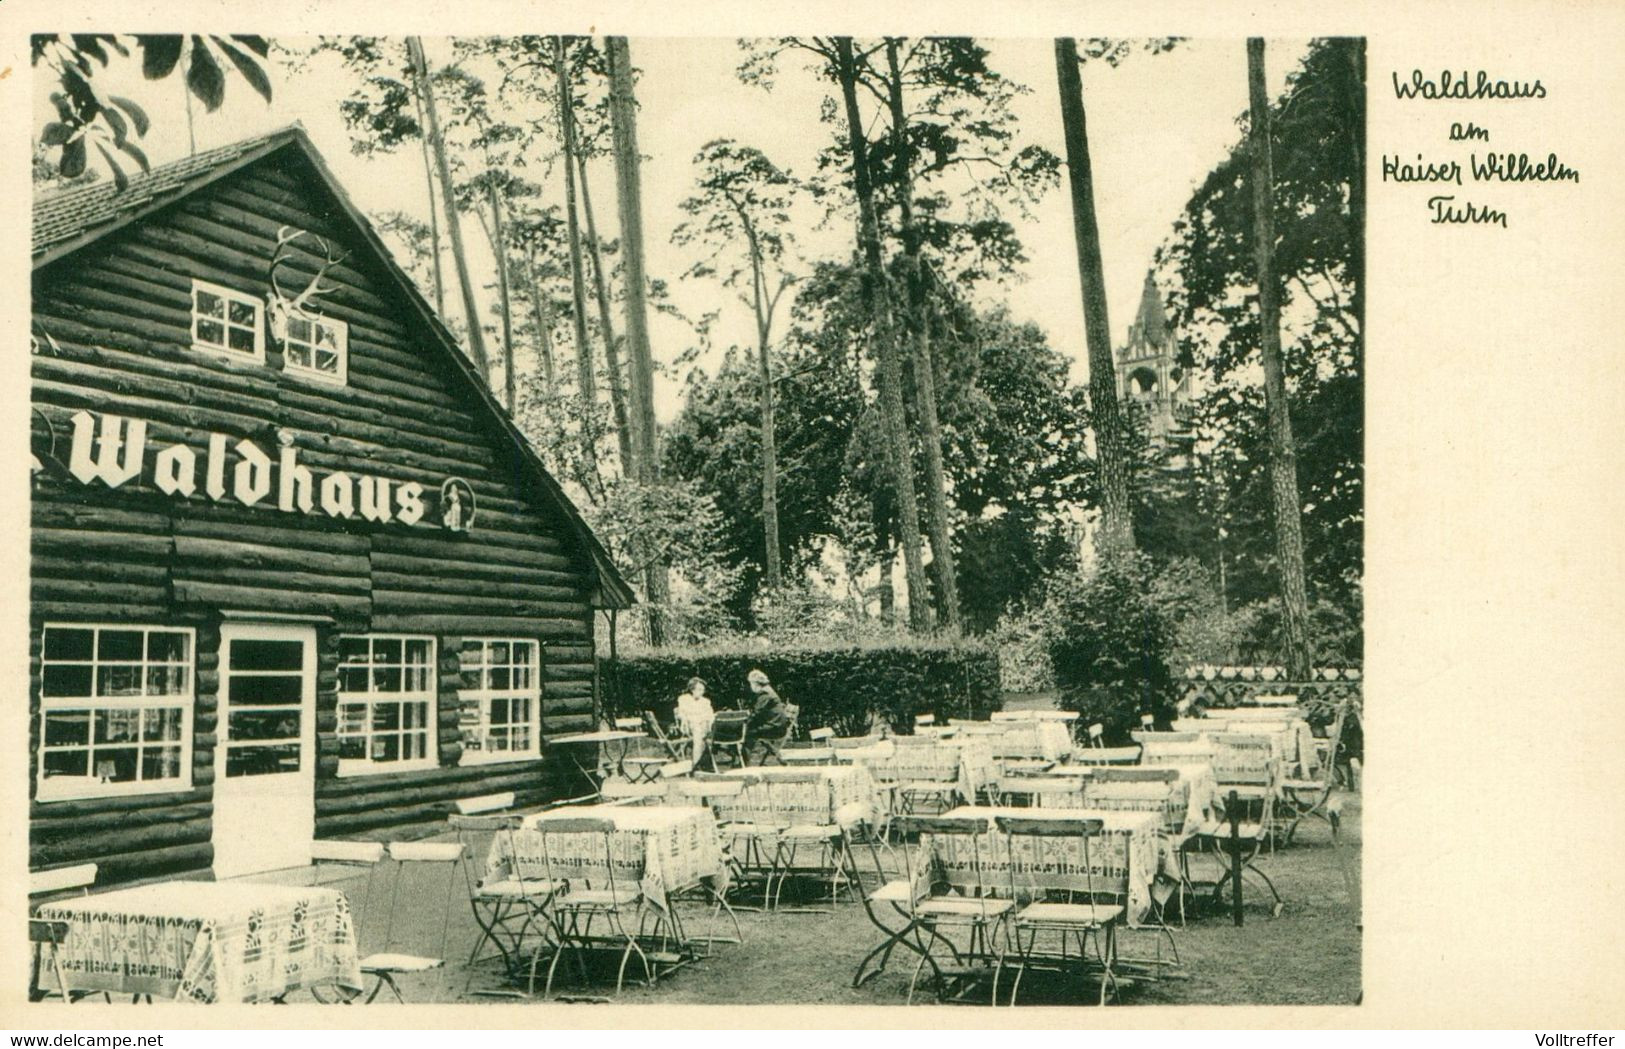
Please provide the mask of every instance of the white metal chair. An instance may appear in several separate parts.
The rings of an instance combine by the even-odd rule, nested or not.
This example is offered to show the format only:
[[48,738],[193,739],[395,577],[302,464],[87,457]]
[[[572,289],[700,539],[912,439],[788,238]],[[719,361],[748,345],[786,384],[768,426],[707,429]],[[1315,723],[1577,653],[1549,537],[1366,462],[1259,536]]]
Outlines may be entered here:
[[[58,952],[68,933],[68,922],[37,919],[31,916],[29,920],[29,938],[32,954],[28,1001],[39,1001],[50,995],[38,982],[47,967],[57,982],[57,992],[65,1002],[75,1000],[67,986],[65,977],[58,966]],[[99,871],[98,864],[90,863],[29,872],[30,915],[45,898],[69,894],[75,889],[87,895]]]
[[[912,916],[924,947],[910,982],[908,1000],[911,1004],[924,970],[929,966],[938,1001],[962,1001],[978,979],[994,975],[1008,945],[1007,921],[1014,901],[991,896],[992,885],[986,876],[987,828],[985,820],[936,817],[907,817],[898,822],[905,837],[911,833],[918,836],[920,854],[915,863],[928,866],[928,873],[917,874],[910,870],[910,882],[917,876],[928,878],[932,891],[912,904]],[[933,954],[939,943],[948,950],[951,961],[939,962]],[[948,933],[964,933],[964,945],[956,944]]]
[[[568,886],[556,897],[552,911],[558,946],[549,964],[543,996],[549,996],[558,966],[565,954],[573,954],[582,980],[587,978],[584,953],[601,945],[622,947],[615,991],[621,991],[630,957],[635,953],[642,964],[648,986],[654,986],[658,969],[638,941],[638,935],[628,929],[628,919],[640,918],[644,903],[639,870],[617,869],[613,843],[615,824],[605,819],[576,818],[544,821],[533,827],[541,836],[542,850],[548,881],[564,881]],[[611,928],[608,936],[594,936],[592,926],[600,918]],[[536,967],[533,961],[531,979],[533,988]]]
[[[395,865],[390,904],[381,949],[364,957],[360,964],[362,973],[376,980],[365,1000],[369,1003],[376,1000],[385,986],[403,1005],[405,1000],[396,978],[403,975],[424,973],[443,968],[452,910],[452,893],[455,888],[458,865],[466,861],[467,847],[463,842],[390,842],[386,848],[387,856]],[[402,885],[410,871],[421,868],[430,869],[442,865],[446,868],[446,892],[442,904],[442,922],[439,951],[434,955],[394,951],[394,934]]]
[[[1117,991],[1116,962],[1116,930],[1126,916],[1127,883],[1096,872],[1097,864],[1091,860],[1091,842],[1100,838],[1104,826],[1100,819],[1055,819],[1001,816],[995,818],[996,829],[1004,836],[1008,861],[1010,898],[1033,900],[1016,913],[1011,924],[1015,950],[1000,958],[994,979],[993,998],[997,1004],[998,985],[1007,958],[1017,970],[1011,989],[1010,1004],[1015,1005],[1023,977],[1029,969],[1044,968],[1064,972],[1075,969],[1083,979],[1098,971],[1100,1004]],[[1075,845],[1081,850],[1081,863],[1068,866],[1082,873],[1065,874],[1046,869],[1042,873],[1022,863],[1017,857],[1047,857]],[[1059,950],[1039,950],[1040,936],[1055,933],[1059,942]],[[1053,891],[1064,891],[1072,900],[1052,901],[1046,897]],[[1094,944],[1095,965],[1089,965],[1088,946]],[[1077,945],[1076,953],[1067,950],[1069,939]]]
[[523,951],[525,938],[532,929],[541,929],[544,942],[535,948],[540,951],[547,946],[550,927],[544,911],[559,886],[547,882],[539,870],[526,870],[513,834],[522,821],[518,814],[510,811],[516,799],[513,791],[459,800],[448,823],[476,861],[500,835],[506,842],[506,860],[503,866],[476,877],[473,861],[463,864],[473,918],[480,930],[466,963],[468,974],[464,989],[465,995],[471,986],[482,951],[487,944],[495,945],[502,957],[504,972],[512,973]]

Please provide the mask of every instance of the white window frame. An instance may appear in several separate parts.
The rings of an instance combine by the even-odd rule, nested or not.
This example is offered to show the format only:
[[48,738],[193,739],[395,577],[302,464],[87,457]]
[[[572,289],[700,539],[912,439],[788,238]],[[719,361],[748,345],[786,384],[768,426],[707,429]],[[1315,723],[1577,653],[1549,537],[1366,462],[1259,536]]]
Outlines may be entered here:
[[[252,295],[193,277],[192,282],[190,313],[191,318],[190,341],[194,350],[230,360],[265,363],[265,308],[263,302]],[[223,317],[218,319],[227,343],[217,344],[201,341],[198,335],[199,320],[214,321],[218,318],[205,317],[198,312],[197,299],[199,292],[215,295],[225,303]],[[229,322],[230,306],[233,302],[251,307],[254,312],[254,348],[252,353],[229,347],[229,327],[242,329],[243,325]]]
[[[425,690],[376,691],[373,675],[368,674],[368,692],[352,693],[344,690],[344,668],[364,665],[347,663],[340,657],[338,678],[336,739],[343,740],[344,706],[361,703],[366,706],[364,741],[366,756],[361,758],[340,758],[338,772],[339,777],[397,772],[421,771],[438,768],[438,672],[436,639],[432,636],[388,633],[356,633],[340,635],[339,641],[366,640],[369,646],[368,667],[379,666],[371,660],[372,645],[379,641],[422,642],[428,646],[428,681]],[[379,761],[372,758],[372,740],[375,734],[405,735],[409,730],[397,729],[392,732],[376,733],[372,730],[373,708],[381,703],[420,703],[426,703],[424,725],[425,755],[407,760]],[[402,673],[406,670],[403,647]]]
[[[43,626],[40,638],[40,685],[35,800],[41,802],[184,792],[192,789],[193,716],[196,693],[197,657],[195,629],[152,623],[84,622],[50,622]],[[140,711],[178,707],[180,714],[180,741],[136,741],[138,775],[141,752],[150,746],[179,746],[179,776],[171,778],[122,782],[104,782],[94,776],[94,730],[96,710]],[[186,689],[175,694],[98,697],[98,668],[105,664],[97,655],[100,631],[142,631],[141,677],[145,694],[148,666],[176,666],[180,664],[147,660],[147,634],[154,632],[180,634],[187,638]],[[92,695],[83,697],[45,696],[45,668],[60,665],[90,666]],[[82,710],[89,713],[86,744],[46,746],[46,721],[51,713]],[[46,660],[45,653],[46,635],[53,630],[88,630],[92,632],[91,657],[87,660]],[[87,749],[87,770],[91,773],[83,777],[45,776],[47,753]],[[127,749],[128,744],[106,744],[107,748]],[[109,661],[117,665],[129,665],[124,661]]]
[[[541,756],[542,645],[540,639],[531,637],[488,636],[463,638],[464,646],[479,644],[482,654],[477,665],[464,664],[463,671],[478,674],[477,687],[459,689],[459,701],[464,712],[472,708],[477,711],[476,732],[481,742],[481,749],[470,749],[465,743],[459,765],[488,764],[536,760]],[[522,750],[505,749],[495,751],[488,749],[491,726],[491,704],[494,700],[530,700],[530,716],[526,724],[529,729],[529,746]],[[489,651],[496,644],[529,644],[532,653],[530,685],[522,688],[491,688]],[[510,649],[510,661],[497,666],[513,668]]]
[[[348,344],[348,326],[346,322],[317,314],[296,313],[290,315],[282,338],[283,368],[285,373],[302,378],[331,385],[341,386],[347,384]],[[334,331],[335,350],[337,355],[337,371],[333,373],[321,372],[314,364],[316,350],[315,335],[317,325],[325,325]],[[307,366],[294,363],[288,351],[291,344],[307,348],[311,355],[312,364]],[[296,339],[292,333],[292,326],[295,321],[311,324],[311,341]]]

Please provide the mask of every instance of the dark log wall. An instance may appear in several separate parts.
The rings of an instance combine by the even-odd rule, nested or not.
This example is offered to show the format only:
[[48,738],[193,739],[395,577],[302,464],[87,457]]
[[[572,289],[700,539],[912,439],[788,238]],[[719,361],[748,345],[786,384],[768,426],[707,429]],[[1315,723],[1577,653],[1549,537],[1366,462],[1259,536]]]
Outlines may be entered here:
[[[31,866],[97,861],[103,882],[208,869],[221,609],[330,616],[319,632],[317,835],[370,835],[442,818],[458,797],[512,789],[531,802],[562,790],[562,760],[459,767],[459,650],[464,636],[526,636],[542,641],[544,737],[590,727],[594,663],[591,563],[563,516],[525,482],[518,455],[451,365],[296,148],[286,148],[35,274],[33,319],[54,343],[32,358],[36,448],[54,443],[54,458],[68,461],[71,414],[81,408],[148,421],[148,452],[143,476],[116,489],[53,475],[38,480],[33,500],[30,748],[39,746],[39,634],[45,622],[132,622],[194,626],[198,631],[192,789],[182,793],[32,804]],[[198,278],[263,298],[277,230],[294,226],[324,236],[349,256],[326,275],[338,288],[319,310],[348,324],[348,383],[338,388],[286,375],[268,332],[265,363],[228,361],[190,348],[191,279]],[[337,778],[336,720],[338,632],[400,632],[436,636],[439,662],[438,771]],[[432,493],[445,476],[463,477],[477,494],[478,516],[469,534],[447,532],[426,518],[415,526],[278,511],[275,492],[257,507],[210,500],[202,490],[203,454],[212,431],[250,440],[275,459],[276,427],[293,432],[300,462],[320,476],[336,469],[422,484]],[[152,483],[155,450],[183,440],[199,454],[199,489],[192,497],[165,496]],[[316,255],[301,251],[283,272],[283,286],[301,287],[316,271]]]

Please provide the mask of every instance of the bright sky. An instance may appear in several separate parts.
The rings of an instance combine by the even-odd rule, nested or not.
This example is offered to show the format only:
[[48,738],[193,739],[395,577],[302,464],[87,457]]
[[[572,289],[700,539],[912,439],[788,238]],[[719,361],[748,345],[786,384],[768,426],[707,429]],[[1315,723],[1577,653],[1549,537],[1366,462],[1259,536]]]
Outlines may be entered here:
[[[1096,62],[1084,66],[1083,82],[1113,340],[1123,340],[1152,256],[1197,184],[1239,138],[1235,119],[1247,106],[1245,44],[1239,39],[1193,41],[1162,55],[1136,54],[1116,69]],[[724,317],[716,342],[753,344],[748,314],[736,298],[711,281],[678,281],[695,255],[670,243],[669,233],[683,218],[678,203],[693,190],[693,155],[712,138],[731,137],[762,149],[780,166],[808,175],[832,128],[818,121],[823,87],[794,56],[784,59],[773,92],[741,84],[735,75],[741,52],[733,39],[632,38],[632,61],[642,70],[638,91],[648,273],[671,283],[678,307],[691,316],[721,308]],[[337,106],[352,86],[330,55],[295,78],[274,70],[275,100],[269,107],[233,71],[224,106],[212,115],[195,106],[199,151],[301,121],[356,204],[371,214],[398,209],[427,219],[428,199],[418,150],[370,159],[355,156]],[[1014,316],[1039,323],[1055,347],[1075,359],[1075,376],[1085,379],[1083,321],[1065,175],[1060,186],[1046,197],[1029,220],[1010,214],[1030,258],[1021,279],[1006,292]],[[990,43],[990,65],[1031,92],[1017,100],[1016,110],[1025,138],[1064,156],[1051,41],[1002,39]],[[155,121],[143,145],[154,164],[176,159],[188,151],[181,79],[145,83],[134,60],[102,72],[109,90],[140,101]],[[606,161],[592,175],[599,231],[610,238],[616,229],[613,173]],[[670,362],[693,341],[684,325],[658,316],[651,330],[656,360]],[[1267,60],[1272,94],[1278,93],[1308,42],[1270,41]],[[803,254],[836,256],[850,249],[850,223],[802,236]],[[681,375],[657,377],[657,413],[667,420],[679,409]],[[474,222],[469,222],[464,238],[488,279],[491,261]],[[450,53],[445,41],[426,41],[432,65]],[[550,203],[562,200],[562,178],[544,188]],[[43,92],[36,105],[36,128],[50,115]]]

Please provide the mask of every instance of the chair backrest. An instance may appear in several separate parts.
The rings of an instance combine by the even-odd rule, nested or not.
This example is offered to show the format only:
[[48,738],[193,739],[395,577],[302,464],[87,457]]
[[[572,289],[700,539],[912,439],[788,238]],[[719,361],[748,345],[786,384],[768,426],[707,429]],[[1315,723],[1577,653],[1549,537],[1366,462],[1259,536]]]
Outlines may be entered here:
[[1032,719],[1035,712],[1027,711],[1001,711],[993,711],[990,715],[990,722],[1012,722]]
[[1098,747],[1090,748],[1081,748],[1073,753],[1073,763],[1096,765],[1115,764],[1132,765],[1139,761],[1143,748],[1139,746],[1111,748]]
[[1083,807],[1102,811],[1115,812],[1148,813],[1157,817],[1159,830],[1172,831],[1182,824],[1189,795],[1189,787],[1176,782],[1126,782],[1092,781],[1085,786]]
[[475,815],[508,809],[514,806],[516,799],[515,792],[509,791],[459,799],[455,803],[457,813],[463,815]]
[[934,745],[940,741],[934,735],[913,735],[892,737],[896,744],[903,747],[926,745]]
[[[1178,740],[1170,742],[1163,738],[1144,743],[1140,764],[1144,766],[1189,763],[1211,763],[1214,755],[1213,745],[1204,739]],[[1182,734],[1164,733],[1160,737]]]
[[914,726],[927,725],[934,725],[936,721],[934,714],[926,713],[916,715],[913,720]]
[[1104,727],[1102,722],[1094,722],[1087,726],[1086,733],[1088,745],[1097,748],[1104,747]]
[[696,773],[693,778],[675,780],[671,782],[680,798],[709,804],[712,799],[727,799],[738,795],[746,788],[746,781],[738,778],[716,778],[708,777],[703,773]]
[[641,716],[627,716],[614,719],[614,727],[619,730],[626,731],[640,731],[643,727]]
[[660,775],[662,779],[670,780],[680,778],[689,775],[693,770],[693,764],[691,760],[684,759],[670,762],[660,767]]
[[950,886],[974,900],[986,900],[990,886],[987,874],[986,839],[988,835],[988,822],[982,818],[962,818],[939,816],[910,816],[898,821],[905,838],[911,833],[918,836],[919,852],[913,876],[923,879],[935,874]]
[[820,727],[809,730],[808,738],[815,743],[819,743],[827,745],[832,745],[831,741],[836,737],[833,729],[826,727]]
[[553,883],[567,881],[572,889],[616,889],[617,883],[636,885],[642,876],[642,849],[617,855],[614,848],[615,824],[609,820],[593,817],[571,817],[539,821],[531,827],[539,836],[547,880]]
[[1125,869],[1120,879],[1113,871],[1103,870],[1097,854],[1104,821],[1092,818],[1054,819],[1009,815],[995,817],[995,828],[1002,837],[1003,864],[1007,871],[1009,893],[1013,897],[1041,898],[1046,892],[1057,890],[1083,893],[1092,900],[1097,894],[1126,892],[1127,874]]
[[713,745],[723,743],[744,743],[746,727],[749,721],[750,713],[743,711],[719,711],[711,724],[710,741]]
[[1157,745],[1175,743],[1197,743],[1201,738],[1202,733],[1194,731],[1171,731],[1161,732],[1136,730],[1130,734],[1135,743]]
[[310,842],[309,852],[312,863],[323,864],[373,865],[382,861],[386,852],[385,843],[321,839]]
[[[1030,796],[1033,806],[1039,808],[1081,808],[1085,806],[1085,780],[1075,777],[1040,776],[1014,781],[1006,781],[1003,788],[1008,792],[1024,793]],[[1012,787],[1012,783],[1020,785]]]
[[[465,864],[469,849],[465,842],[396,841],[385,844],[386,854],[396,865],[390,902],[382,944],[375,950],[388,952],[395,946],[394,935],[402,892],[402,884],[407,880],[409,869],[417,867],[431,868],[442,865],[446,868],[446,887],[442,903],[442,922],[438,958],[445,959],[458,869]],[[417,891],[408,893],[414,919],[422,919],[425,900]],[[413,944],[412,950],[427,950],[426,945]],[[419,925],[417,920],[408,924]]]
[[1269,735],[1234,732],[1214,733],[1211,739],[1215,778],[1219,785],[1274,786],[1278,770],[1276,740]]
[[1264,707],[1288,707],[1297,705],[1299,698],[1297,694],[1275,694],[1273,695],[1255,695],[1252,699],[1257,706]]
[[79,889],[87,890],[94,883],[98,873],[98,864],[88,863],[29,872],[29,896],[52,894]]
[[1141,766],[1102,766],[1095,769],[1091,778],[1098,783],[1173,783],[1181,777],[1178,769]]
[[1282,720],[1267,720],[1243,718],[1225,721],[1224,732],[1239,732],[1255,734],[1266,734],[1285,733],[1291,729],[1290,723]]
[[869,735],[844,737],[836,736],[830,737],[830,743],[836,751],[861,749],[872,746],[879,742],[885,741],[883,737]]

